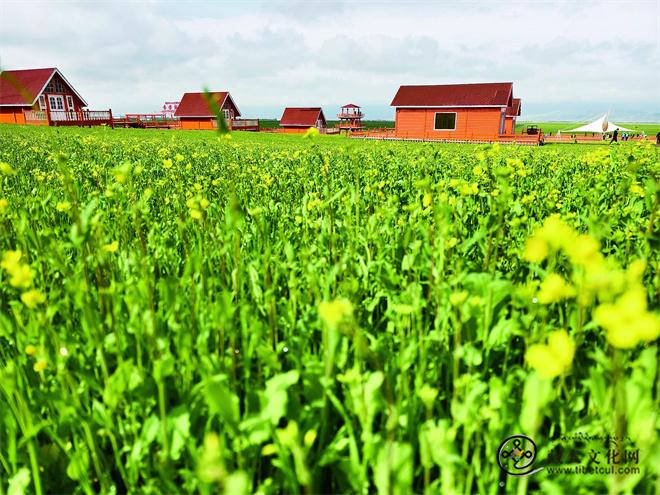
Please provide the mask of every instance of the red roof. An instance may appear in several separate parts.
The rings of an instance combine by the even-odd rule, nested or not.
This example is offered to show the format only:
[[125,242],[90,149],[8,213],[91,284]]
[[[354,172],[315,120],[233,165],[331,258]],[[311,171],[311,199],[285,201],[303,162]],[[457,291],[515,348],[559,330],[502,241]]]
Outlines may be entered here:
[[521,114],[521,99],[517,98],[513,98],[511,106],[507,107],[506,114],[506,116],[510,116],[511,117],[516,116],[520,116]]
[[296,108],[286,107],[280,121],[280,126],[299,126],[314,127],[320,118],[325,125],[326,120],[320,107]]
[[[182,98],[174,115],[177,117],[216,117],[212,113],[206,100],[203,93],[185,93]],[[228,97],[233,104],[233,100],[228,92],[211,92],[210,95],[217,103],[219,108],[223,108],[224,104]],[[237,117],[241,115],[235,104],[233,105],[236,110]]]
[[496,106],[508,106],[511,101],[513,84],[509,82],[504,83],[485,83],[469,84],[401,86],[390,105],[397,107],[429,107]]
[[359,109],[360,107],[354,104],[348,104],[341,107],[342,108],[352,108]]
[[40,69],[8,70],[0,72],[0,106],[31,106],[35,104],[37,99],[43,91],[48,83],[56,72],[69,87],[80,99],[84,106],[88,105],[85,101],[64,77],[57,68],[42,68]]
[[55,68],[43,68],[45,69],[12,70],[2,71],[0,79],[0,105],[32,105],[36,100],[42,90],[53,75]]

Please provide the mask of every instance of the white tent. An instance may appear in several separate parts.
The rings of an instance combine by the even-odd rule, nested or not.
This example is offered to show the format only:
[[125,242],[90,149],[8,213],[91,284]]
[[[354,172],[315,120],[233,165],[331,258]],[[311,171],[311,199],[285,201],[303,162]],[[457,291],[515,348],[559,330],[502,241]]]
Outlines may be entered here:
[[613,132],[614,130],[634,132],[633,130],[625,128],[609,122],[607,118],[609,114],[605,114],[600,118],[590,123],[577,128],[565,131],[571,133],[580,132],[603,133]]

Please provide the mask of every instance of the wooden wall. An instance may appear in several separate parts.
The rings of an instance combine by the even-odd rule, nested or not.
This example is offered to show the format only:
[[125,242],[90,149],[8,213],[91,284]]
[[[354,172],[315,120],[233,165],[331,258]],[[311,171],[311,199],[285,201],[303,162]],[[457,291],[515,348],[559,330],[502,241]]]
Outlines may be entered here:
[[214,125],[214,118],[180,118],[180,128],[186,130],[211,130],[216,128]]
[[[502,112],[501,108],[453,108],[442,109],[426,108],[397,108],[396,112],[395,129],[396,137],[407,138],[432,139],[478,139],[494,137],[499,134]],[[435,112],[456,112],[456,130],[434,130]]]
[[0,123],[25,124],[24,116],[21,107],[0,107]]
[[515,128],[515,117],[506,117],[505,124],[505,134],[514,134]]

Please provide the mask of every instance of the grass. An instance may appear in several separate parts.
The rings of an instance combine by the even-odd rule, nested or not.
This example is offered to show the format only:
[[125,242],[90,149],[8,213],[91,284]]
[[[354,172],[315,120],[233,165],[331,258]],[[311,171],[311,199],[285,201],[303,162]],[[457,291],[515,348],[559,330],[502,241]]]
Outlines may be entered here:
[[[232,133],[228,139],[209,132],[20,127],[1,125],[0,136],[0,494],[9,493],[430,493],[652,493],[657,486],[660,451],[657,428],[659,258],[657,221],[659,183],[656,147],[625,143],[613,146],[524,147],[361,141],[339,137]],[[534,465],[546,469],[527,477],[507,476],[497,461],[515,474],[524,473],[501,454],[500,443],[521,432],[536,441]],[[607,463],[614,448],[627,473],[578,475],[550,470]]]

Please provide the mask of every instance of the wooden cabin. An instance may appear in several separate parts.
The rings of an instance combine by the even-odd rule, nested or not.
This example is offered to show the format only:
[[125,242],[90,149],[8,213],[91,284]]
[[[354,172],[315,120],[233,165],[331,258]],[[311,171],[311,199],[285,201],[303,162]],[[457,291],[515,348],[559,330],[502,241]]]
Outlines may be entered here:
[[406,139],[429,139],[466,141],[497,140],[499,135],[504,134],[507,109],[513,106],[513,83],[497,83],[401,86],[390,105],[396,107],[395,126],[395,137]]
[[40,69],[8,70],[0,72],[0,122],[7,123],[42,125],[92,125],[104,123],[111,125],[112,120],[111,111],[90,111],[86,109],[87,103],[57,68],[42,68]]
[[513,98],[512,106],[507,107],[505,119],[505,134],[515,134],[516,117],[521,115],[521,100],[518,98]]
[[304,133],[311,127],[315,127],[321,132],[325,132],[327,127],[327,123],[321,107],[286,107],[280,120],[279,124],[285,133]]
[[[185,93],[181,99],[173,115],[179,120],[181,129],[213,129],[217,128],[216,116],[212,112],[206,99],[203,93]],[[231,121],[241,116],[241,114],[229,92],[211,92],[211,96],[223,113],[226,121],[231,127]]]

